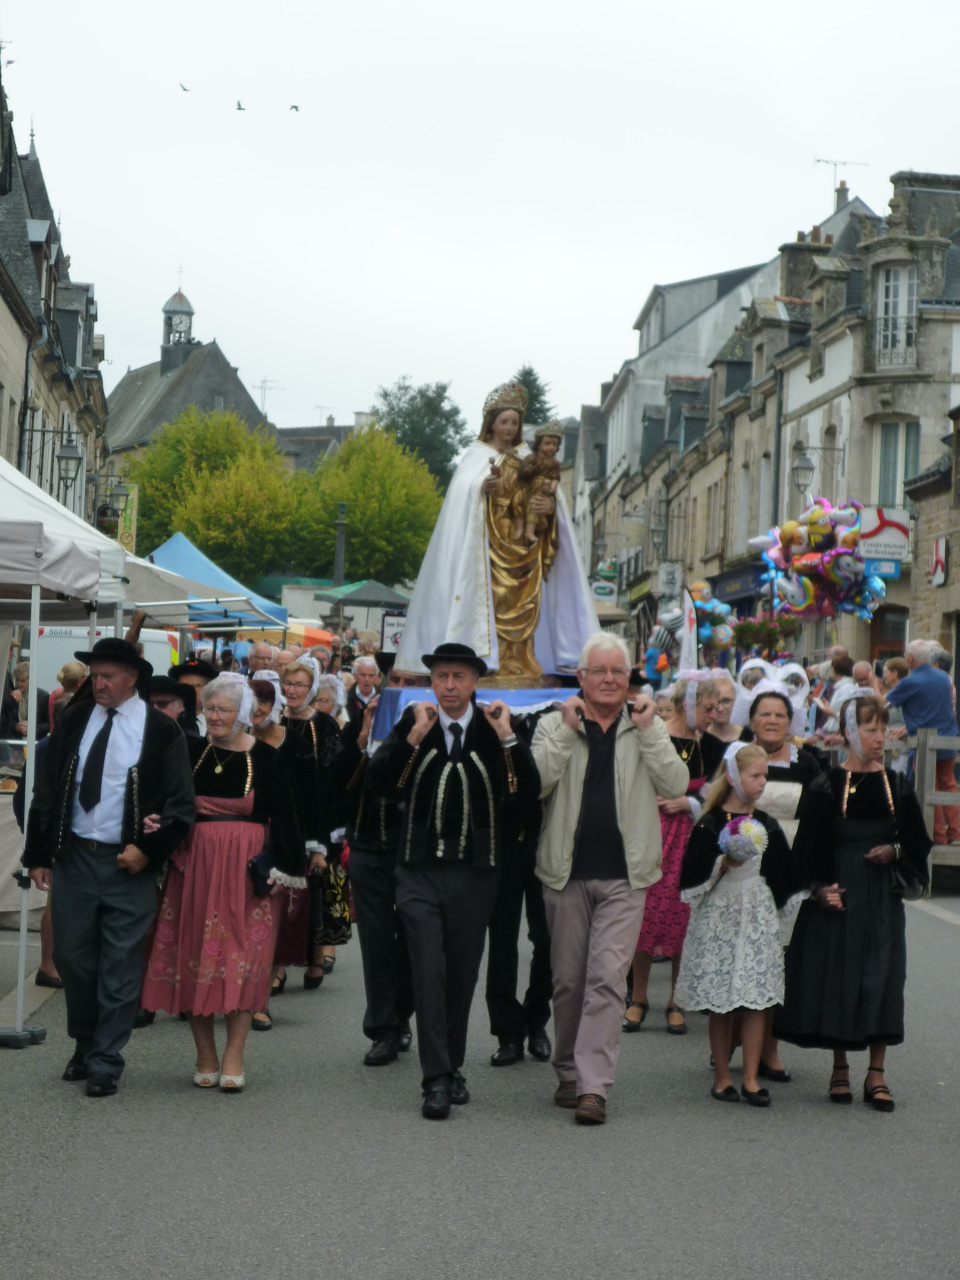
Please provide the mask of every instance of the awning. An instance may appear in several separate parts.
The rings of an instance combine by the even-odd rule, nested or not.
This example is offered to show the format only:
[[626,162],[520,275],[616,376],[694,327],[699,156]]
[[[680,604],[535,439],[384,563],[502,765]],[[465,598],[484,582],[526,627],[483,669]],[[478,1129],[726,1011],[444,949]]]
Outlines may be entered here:
[[326,588],[315,593],[314,599],[330,603],[369,609],[406,609],[411,601],[409,597],[374,580],[366,580],[355,583],[345,584],[339,587]]
[[601,626],[608,626],[630,621],[630,613],[611,602],[595,599],[594,603],[598,619]]

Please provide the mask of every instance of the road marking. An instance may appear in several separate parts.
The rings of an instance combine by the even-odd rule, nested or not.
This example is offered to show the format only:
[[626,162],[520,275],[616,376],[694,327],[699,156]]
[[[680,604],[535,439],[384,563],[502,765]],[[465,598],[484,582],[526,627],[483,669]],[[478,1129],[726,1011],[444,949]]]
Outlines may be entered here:
[[960,927],[960,916],[930,902],[919,900],[907,903],[910,907],[924,912],[952,925]]
[[[14,939],[10,940],[0,939],[0,947],[5,947],[14,948],[19,947],[19,939]],[[28,939],[26,944],[28,947],[33,946],[40,946],[40,941],[38,936],[36,939]]]

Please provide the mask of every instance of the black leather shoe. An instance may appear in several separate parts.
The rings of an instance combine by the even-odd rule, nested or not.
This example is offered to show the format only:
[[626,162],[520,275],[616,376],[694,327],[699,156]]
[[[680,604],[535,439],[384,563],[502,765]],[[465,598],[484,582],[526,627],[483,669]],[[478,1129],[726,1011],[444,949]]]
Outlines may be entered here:
[[453,1073],[449,1089],[449,1098],[451,1103],[455,1105],[466,1105],[470,1100],[470,1094],[463,1076],[461,1072],[458,1071]]
[[62,1080],[69,1082],[87,1080],[88,1074],[84,1059],[82,1055],[75,1053],[73,1057],[68,1062],[62,1076]]
[[545,1029],[541,1027],[530,1032],[528,1036],[528,1047],[531,1057],[542,1062],[549,1062],[552,1052],[552,1045]]
[[785,1069],[779,1068],[773,1068],[769,1066],[761,1060],[758,1065],[757,1076],[779,1083],[789,1083],[792,1079],[790,1072]]
[[490,1061],[492,1066],[501,1067],[512,1065],[524,1059],[524,1049],[522,1041],[502,1040],[498,1049],[491,1057]]
[[445,1119],[449,1116],[451,1101],[449,1084],[446,1076],[433,1081],[424,1088],[424,1099],[422,1107],[422,1114],[425,1119]]
[[398,1055],[398,1047],[394,1039],[385,1038],[375,1041],[363,1058],[364,1065],[373,1066],[385,1065],[397,1059]]
[[118,1082],[116,1077],[102,1073],[94,1073],[89,1076],[86,1090],[87,1096],[97,1098],[115,1095],[118,1090]]
[[140,1008],[136,1014],[133,1025],[135,1029],[143,1028],[153,1024],[156,1016],[155,1012]]
[[405,1025],[397,1035],[396,1040],[398,1050],[402,1053],[408,1052],[412,1043],[412,1032],[409,1025]]
[[62,989],[63,985],[61,979],[57,976],[52,976],[45,973],[42,969],[38,969],[35,979],[35,986],[56,989]]

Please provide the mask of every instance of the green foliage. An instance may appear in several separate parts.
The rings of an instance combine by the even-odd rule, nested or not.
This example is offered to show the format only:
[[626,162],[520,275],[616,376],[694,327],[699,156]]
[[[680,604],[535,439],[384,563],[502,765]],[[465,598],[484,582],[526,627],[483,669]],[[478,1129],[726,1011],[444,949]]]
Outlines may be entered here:
[[128,480],[139,485],[139,501],[137,542],[140,547],[152,551],[178,529],[176,514],[204,469],[212,477],[226,471],[240,459],[279,459],[275,444],[265,432],[251,432],[242,418],[230,409],[205,413],[191,405],[171,423],[163,426],[141,455],[127,465],[125,474]]
[[333,566],[338,502],[347,503],[346,574],[348,581],[374,578],[389,585],[415,578],[443,501],[439,489],[425,462],[400,445],[394,435],[372,427],[350,437],[337,454],[314,474],[296,473],[295,484],[299,492],[299,571],[306,576],[330,576]]
[[184,493],[173,515],[175,526],[221,567],[244,582],[266,575],[287,563],[296,513],[294,487],[277,454],[242,453],[225,470],[213,471],[203,465],[190,490]]
[[372,411],[380,427],[394,434],[399,444],[423,460],[440,486],[444,491],[453,473],[456,458],[469,439],[469,430],[459,408],[448,396],[450,382],[438,382],[414,387],[408,377],[402,377],[391,387],[380,387]]
[[512,380],[521,383],[527,390],[529,402],[524,418],[525,425],[538,425],[551,420],[555,415],[555,407],[548,402],[549,385],[543,382],[533,367],[529,365],[523,365],[516,373]]

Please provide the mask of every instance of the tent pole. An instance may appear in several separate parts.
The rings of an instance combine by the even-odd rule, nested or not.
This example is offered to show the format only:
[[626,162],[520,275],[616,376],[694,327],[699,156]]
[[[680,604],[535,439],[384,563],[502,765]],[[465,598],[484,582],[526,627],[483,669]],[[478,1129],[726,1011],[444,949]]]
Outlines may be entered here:
[[90,613],[88,621],[89,628],[88,643],[88,651],[92,650],[96,642],[98,621],[98,614],[95,606]]
[[[14,874],[21,891],[21,898],[16,1007],[16,1023],[14,1028],[0,1028],[0,1047],[19,1048],[43,1042],[47,1033],[44,1028],[24,1028],[24,994],[26,974],[26,956],[29,894],[31,882],[25,870],[21,868]],[[24,836],[26,833],[34,786],[36,758],[37,700],[36,674],[39,664],[40,584],[33,584],[31,588],[30,651],[31,668],[27,699],[27,722],[24,801]]]

